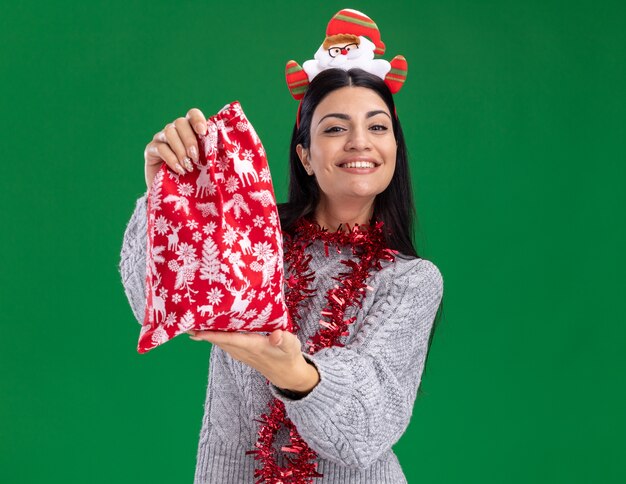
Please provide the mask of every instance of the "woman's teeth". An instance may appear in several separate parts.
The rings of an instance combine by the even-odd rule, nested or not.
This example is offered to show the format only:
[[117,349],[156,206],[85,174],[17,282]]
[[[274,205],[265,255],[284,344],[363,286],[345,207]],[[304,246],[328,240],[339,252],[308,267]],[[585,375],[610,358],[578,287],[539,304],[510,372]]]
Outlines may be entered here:
[[340,165],[340,167],[347,168],[374,168],[376,165],[372,162],[359,161],[357,162],[352,162]]

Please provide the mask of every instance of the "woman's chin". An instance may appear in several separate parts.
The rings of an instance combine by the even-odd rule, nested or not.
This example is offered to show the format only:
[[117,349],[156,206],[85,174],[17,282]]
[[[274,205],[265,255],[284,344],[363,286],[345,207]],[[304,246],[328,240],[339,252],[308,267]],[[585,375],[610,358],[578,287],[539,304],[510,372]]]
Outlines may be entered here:
[[363,199],[367,200],[373,198],[384,190],[384,187],[374,186],[367,184],[357,183],[347,188],[345,196],[357,199]]

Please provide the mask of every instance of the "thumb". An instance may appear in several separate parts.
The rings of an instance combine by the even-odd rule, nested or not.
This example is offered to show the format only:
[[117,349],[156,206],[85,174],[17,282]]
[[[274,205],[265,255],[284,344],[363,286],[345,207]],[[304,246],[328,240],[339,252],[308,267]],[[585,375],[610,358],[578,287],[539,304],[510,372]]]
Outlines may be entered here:
[[279,329],[272,332],[269,337],[270,344],[273,346],[280,347],[284,343],[283,332],[283,331]]

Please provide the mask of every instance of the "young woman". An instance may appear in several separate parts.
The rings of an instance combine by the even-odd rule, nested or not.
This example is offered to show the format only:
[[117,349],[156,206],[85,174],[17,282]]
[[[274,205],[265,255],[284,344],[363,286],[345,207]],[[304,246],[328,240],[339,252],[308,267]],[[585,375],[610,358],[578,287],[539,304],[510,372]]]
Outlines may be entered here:
[[[291,142],[289,200],[279,207],[285,254],[285,294],[289,310],[297,325],[297,334],[278,330],[268,335],[203,331],[191,332],[192,339],[212,342],[208,387],[197,458],[195,483],[253,483],[263,476],[264,482],[399,483],[407,481],[392,448],[408,426],[424,368],[443,291],[442,274],[432,262],[419,257],[412,243],[414,211],[405,143],[391,92],[381,79],[360,69],[327,69],[316,76],[305,93]],[[198,154],[195,133],[206,133],[206,117],[196,108],[155,135],[145,150],[145,172],[148,189],[163,162],[179,173],[192,170]],[[125,233],[120,268],[127,296],[139,322],[143,322],[146,231],[146,195],[140,198]],[[274,457],[268,437],[272,427],[259,422],[285,423],[276,436],[276,447],[297,447],[300,451]],[[320,312],[347,323],[333,340],[323,336]],[[345,290],[353,296],[339,308],[337,290]],[[290,442],[288,422],[295,429]]]

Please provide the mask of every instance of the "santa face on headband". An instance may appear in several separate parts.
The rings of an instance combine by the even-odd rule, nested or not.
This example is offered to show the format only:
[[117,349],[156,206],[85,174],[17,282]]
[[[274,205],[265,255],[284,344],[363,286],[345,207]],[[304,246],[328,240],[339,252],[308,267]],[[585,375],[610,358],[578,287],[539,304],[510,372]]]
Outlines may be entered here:
[[303,68],[308,77],[309,81],[322,71],[326,69],[337,68],[348,70],[352,68],[362,68],[383,79],[389,71],[391,67],[388,61],[381,59],[374,59],[374,53],[376,46],[364,36],[358,36],[350,34],[340,34],[326,37],[325,41],[319,48],[314,56],[314,60],[304,61]]
[[302,100],[310,82],[321,72],[326,69],[337,68],[348,71],[353,68],[360,68],[382,79],[389,88],[390,92],[394,94],[400,90],[406,80],[407,70],[407,61],[403,56],[397,55],[389,62],[383,59],[375,59],[374,55],[385,55],[385,46],[377,26],[371,18],[361,12],[351,9],[343,9],[333,16],[328,24],[324,41],[315,54],[313,59],[305,61],[301,67],[295,60],[288,61],[285,68],[285,76],[288,88],[295,100]]

